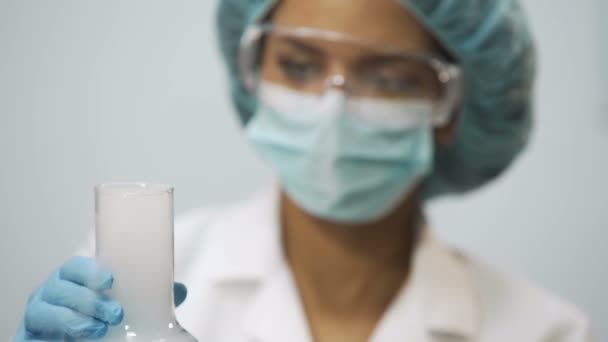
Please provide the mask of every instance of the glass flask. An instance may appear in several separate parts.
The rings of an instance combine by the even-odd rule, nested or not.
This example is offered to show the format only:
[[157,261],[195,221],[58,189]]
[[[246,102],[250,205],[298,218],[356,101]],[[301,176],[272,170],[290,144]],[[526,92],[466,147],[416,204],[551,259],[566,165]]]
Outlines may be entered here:
[[109,328],[105,341],[198,341],[176,322],[173,289],[174,281],[173,226],[174,222],[173,203],[173,188],[169,185],[136,183],[99,184],[95,189],[96,235],[96,256],[99,263],[112,271],[114,278],[113,288],[105,293],[121,303],[124,309],[124,319],[119,325]]

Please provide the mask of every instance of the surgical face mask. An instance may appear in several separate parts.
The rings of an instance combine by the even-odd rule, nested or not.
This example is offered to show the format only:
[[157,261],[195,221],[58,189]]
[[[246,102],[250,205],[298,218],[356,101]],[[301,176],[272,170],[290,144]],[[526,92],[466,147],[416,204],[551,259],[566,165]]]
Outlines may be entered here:
[[306,94],[264,81],[258,88],[259,107],[246,129],[248,139],[274,170],[285,192],[300,207],[314,216],[332,221],[346,223],[362,223],[374,221],[386,215],[400,203],[422,177],[429,173],[432,167],[433,153],[431,116],[433,109],[431,102],[420,100],[389,100],[358,98],[349,99],[343,92],[335,88],[330,88],[321,96]]

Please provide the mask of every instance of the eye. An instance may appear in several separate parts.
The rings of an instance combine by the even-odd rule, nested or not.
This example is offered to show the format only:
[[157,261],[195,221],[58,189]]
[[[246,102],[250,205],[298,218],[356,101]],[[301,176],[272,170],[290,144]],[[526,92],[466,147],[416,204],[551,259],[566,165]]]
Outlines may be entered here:
[[283,56],[278,57],[278,64],[283,74],[292,81],[302,82],[317,79],[323,72],[323,65],[317,61],[306,58]]

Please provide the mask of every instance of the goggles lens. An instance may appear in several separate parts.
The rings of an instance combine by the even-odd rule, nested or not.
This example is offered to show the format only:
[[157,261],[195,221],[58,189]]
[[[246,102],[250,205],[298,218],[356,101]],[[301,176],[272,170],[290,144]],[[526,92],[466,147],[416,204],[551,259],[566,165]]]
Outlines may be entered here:
[[459,68],[434,56],[378,45],[337,32],[305,27],[291,27],[267,25],[254,25],[247,30],[241,43],[240,52],[240,72],[250,92],[257,94],[261,81],[266,81],[306,95],[322,96],[329,87],[343,89],[350,98],[370,98],[375,100],[422,101],[433,103],[433,122],[437,125],[443,124],[448,120],[459,91]]

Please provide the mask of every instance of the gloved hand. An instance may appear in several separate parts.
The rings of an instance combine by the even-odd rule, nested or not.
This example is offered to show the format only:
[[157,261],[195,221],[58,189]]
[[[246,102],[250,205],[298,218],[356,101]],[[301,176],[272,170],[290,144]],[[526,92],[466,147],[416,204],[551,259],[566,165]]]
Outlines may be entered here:
[[[28,341],[59,341],[86,338],[95,339],[103,337],[106,333],[109,325],[117,325],[123,320],[123,308],[119,303],[107,297],[102,291],[112,288],[113,278],[111,272],[102,268],[94,259],[88,257],[74,256],[66,262],[46,280],[46,282],[31,294],[28,300],[24,319],[14,339],[15,342]],[[180,305],[185,299],[187,294],[186,286],[177,282],[174,287],[174,300],[176,305]]]

